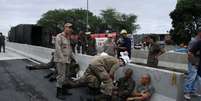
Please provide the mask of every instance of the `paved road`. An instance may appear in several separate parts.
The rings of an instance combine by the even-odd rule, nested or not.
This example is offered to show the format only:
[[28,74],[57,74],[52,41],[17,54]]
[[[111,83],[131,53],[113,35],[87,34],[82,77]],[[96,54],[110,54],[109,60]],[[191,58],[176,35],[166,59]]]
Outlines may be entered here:
[[[30,71],[25,69],[25,66],[28,64],[34,64],[34,63],[28,60],[24,59],[18,59],[16,60],[6,60],[0,61],[0,101],[57,101],[59,100],[55,98],[55,91],[56,93],[55,84],[53,83],[51,83],[47,80],[42,77],[48,72],[46,71]],[[70,91],[74,94],[71,96],[67,97],[67,100],[65,101],[79,101],[89,97],[89,95],[86,95],[88,90],[85,88],[82,88],[78,89],[74,89]]]
[[[25,65],[35,64],[35,63],[29,60],[24,57],[14,53],[10,51],[6,51],[6,53],[0,53],[0,101],[61,101],[57,99],[56,100],[55,93],[56,93],[55,82],[51,83],[46,79],[43,77],[49,72],[46,70],[40,70],[32,71],[25,69]],[[74,94],[71,96],[67,97],[66,101],[85,101],[83,100],[89,97],[89,96],[86,88],[80,88],[78,89],[73,89],[69,92],[71,92]]]

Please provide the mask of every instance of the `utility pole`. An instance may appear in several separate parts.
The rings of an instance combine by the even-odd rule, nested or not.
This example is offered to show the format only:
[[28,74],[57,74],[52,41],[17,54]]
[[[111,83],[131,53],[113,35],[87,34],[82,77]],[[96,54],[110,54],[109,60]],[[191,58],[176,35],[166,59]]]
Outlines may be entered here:
[[89,28],[88,21],[88,15],[89,9],[88,11],[89,7],[89,3],[88,0],[87,1],[87,10],[86,23],[86,30],[88,33],[88,26]]

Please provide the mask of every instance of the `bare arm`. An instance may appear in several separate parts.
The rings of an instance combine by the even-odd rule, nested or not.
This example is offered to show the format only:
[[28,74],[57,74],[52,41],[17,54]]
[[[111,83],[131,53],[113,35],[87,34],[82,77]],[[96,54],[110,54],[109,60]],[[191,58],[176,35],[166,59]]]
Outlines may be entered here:
[[156,58],[157,58],[164,53],[165,53],[165,51],[162,47],[162,50],[161,48],[159,52],[156,56]]
[[188,60],[191,60],[193,57],[193,53],[192,52],[188,52],[187,56],[188,54]]

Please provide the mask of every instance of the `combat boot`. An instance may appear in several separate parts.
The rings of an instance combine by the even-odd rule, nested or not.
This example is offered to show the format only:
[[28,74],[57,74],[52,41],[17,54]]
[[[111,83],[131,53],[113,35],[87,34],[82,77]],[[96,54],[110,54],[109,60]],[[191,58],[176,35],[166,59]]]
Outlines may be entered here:
[[61,100],[65,100],[66,99],[64,95],[62,93],[62,88],[57,87],[57,92],[56,97]]
[[69,92],[68,88],[62,87],[62,94],[64,95],[68,95],[69,96],[73,94]]
[[43,77],[45,78],[49,78],[54,74],[52,73],[48,73],[48,74]]

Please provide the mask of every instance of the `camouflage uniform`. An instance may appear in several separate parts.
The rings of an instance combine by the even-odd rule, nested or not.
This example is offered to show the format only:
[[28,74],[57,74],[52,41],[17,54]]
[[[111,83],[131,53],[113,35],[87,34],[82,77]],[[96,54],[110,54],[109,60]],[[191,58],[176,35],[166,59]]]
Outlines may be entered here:
[[132,92],[135,87],[135,81],[131,78],[127,80],[127,79],[123,77],[121,78],[117,81],[118,92],[118,96],[116,100],[117,101],[117,100],[120,101],[125,101],[127,97],[129,97],[130,96]]
[[72,49],[70,43],[70,37],[67,38],[64,32],[61,33],[56,36],[55,47],[54,62],[56,62],[56,68],[58,73],[57,80],[57,87],[62,87],[64,85],[64,81],[69,79],[70,71],[70,64],[73,53],[72,55]]
[[79,83],[86,83],[89,87],[94,88],[100,88],[102,93],[106,95],[107,95],[111,96],[112,94],[112,90],[114,86],[113,83],[111,76],[112,75],[114,75],[114,73],[118,68],[119,67],[118,64],[118,59],[115,58],[111,56],[100,56],[95,59],[94,60],[88,67],[85,72],[83,77],[76,82]]
[[111,56],[115,56],[116,55],[115,52],[115,43],[112,42],[112,39],[108,39],[105,43],[103,47],[103,51],[109,55]]
[[159,53],[160,52],[162,51],[159,44],[155,43],[154,43],[150,45],[149,50],[147,62],[147,65],[150,66],[156,67],[158,64],[158,59],[156,57]]

